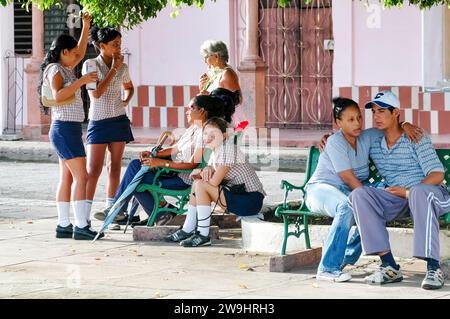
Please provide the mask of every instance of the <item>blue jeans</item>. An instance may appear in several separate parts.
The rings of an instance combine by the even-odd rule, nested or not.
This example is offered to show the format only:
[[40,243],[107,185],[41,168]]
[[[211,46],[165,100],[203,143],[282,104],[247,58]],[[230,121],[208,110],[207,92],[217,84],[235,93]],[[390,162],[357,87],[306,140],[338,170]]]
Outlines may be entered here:
[[341,264],[355,264],[361,254],[362,250],[360,237],[358,228],[349,240],[349,233],[351,228],[355,223],[353,214],[348,204],[348,196],[351,190],[345,189],[339,189],[326,183],[316,183],[307,185],[305,199],[307,207],[312,211],[318,214],[329,216],[334,218],[326,241],[322,253],[322,258],[318,267],[319,272],[329,272],[340,271]]
[[[125,190],[142,166],[139,160],[135,159],[130,162],[124,175],[114,198],[114,202],[118,199]],[[145,212],[150,216],[153,210],[154,206],[154,200],[152,195],[148,192],[140,192],[134,191],[128,198],[122,207],[122,210],[126,210],[130,199],[134,196],[144,209]],[[189,187],[180,177],[176,176],[170,177],[160,177],[159,180],[164,188],[176,190],[181,190],[185,189]],[[141,183],[148,184],[152,184],[155,176],[153,172],[149,172],[144,175]]]

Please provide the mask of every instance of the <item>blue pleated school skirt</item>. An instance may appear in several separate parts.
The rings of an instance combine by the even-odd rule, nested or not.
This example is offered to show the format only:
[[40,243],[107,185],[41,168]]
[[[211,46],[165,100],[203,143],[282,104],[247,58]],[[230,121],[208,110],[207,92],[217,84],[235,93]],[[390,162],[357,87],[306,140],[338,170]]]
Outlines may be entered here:
[[97,121],[90,120],[88,125],[87,134],[87,144],[106,144],[114,142],[124,142],[128,143],[135,140],[134,139],[131,129],[131,125],[130,121],[126,115],[121,116]]
[[82,138],[82,122],[71,122],[55,120],[56,121],[52,121],[51,126],[49,133],[49,138],[59,158],[63,160],[67,160],[72,159],[78,157],[86,157],[86,154]]
[[263,205],[264,195],[259,192],[247,192],[239,194],[235,194],[224,188],[223,190],[227,206],[227,210],[231,213],[235,214],[239,216],[251,216],[260,213],[261,209]]

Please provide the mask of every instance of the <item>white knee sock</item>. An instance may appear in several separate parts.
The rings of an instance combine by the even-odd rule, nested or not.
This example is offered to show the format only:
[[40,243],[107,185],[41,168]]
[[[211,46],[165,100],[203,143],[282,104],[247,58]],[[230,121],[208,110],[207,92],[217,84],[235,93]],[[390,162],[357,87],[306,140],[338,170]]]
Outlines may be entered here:
[[57,202],[58,221],[58,225],[59,225],[62,227],[67,227],[70,223],[70,203],[68,202]]
[[186,232],[189,233],[196,229],[197,223],[197,207],[192,205],[188,204],[188,210],[186,216],[185,222],[182,229]]
[[91,219],[91,212],[93,201],[91,200],[86,200],[86,209],[85,214],[86,212],[86,217],[87,221],[90,221]]
[[88,225],[86,217],[86,201],[84,200],[80,200],[78,201],[74,201],[72,202],[72,206],[74,211],[75,219],[75,225],[79,228],[83,228],[87,226]]
[[106,198],[105,203],[105,209],[111,207],[114,203],[114,198]]
[[211,217],[211,207],[209,206],[202,206],[198,205],[197,208],[198,215],[197,228],[201,235],[206,236],[210,235],[209,234],[209,230]]

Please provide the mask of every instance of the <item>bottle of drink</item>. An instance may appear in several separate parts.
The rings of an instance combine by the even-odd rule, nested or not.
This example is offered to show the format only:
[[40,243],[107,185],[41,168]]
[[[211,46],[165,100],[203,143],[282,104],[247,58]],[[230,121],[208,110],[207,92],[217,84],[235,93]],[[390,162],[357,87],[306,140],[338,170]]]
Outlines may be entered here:
[[[94,60],[88,60],[87,63],[86,74],[94,72],[97,72],[97,68],[96,61]],[[89,90],[95,90],[97,86],[97,83],[95,82],[93,83],[89,83],[86,85],[86,89]]]

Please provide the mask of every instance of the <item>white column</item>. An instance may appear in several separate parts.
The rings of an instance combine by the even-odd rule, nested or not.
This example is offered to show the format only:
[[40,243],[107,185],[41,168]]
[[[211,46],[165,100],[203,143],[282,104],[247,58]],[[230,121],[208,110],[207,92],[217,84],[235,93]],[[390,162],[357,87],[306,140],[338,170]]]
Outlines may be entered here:
[[333,34],[335,45],[333,55],[333,85],[335,88],[344,87],[351,87],[353,84],[353,37],[353,0],[332,0],[332,12]]
[[14,12],[12,4],[6,7],[0,7],[0,30],[2,30],[0,33],[0,135],[2,135],[6,127],[6,117],[8,100],[8,85],[7,62],[5,56],[8,51],[14,51]]
[[444,69],[443,76],[447,81],[447,85],[449,81],[450,83],[450,8],[443,8],[444,12],[444,31],[443,29],[444,35],[443,34],[444,44],[443,57]]
[[422,67],[423,85],[426,87],[437,87],[440,81],[444,79],[443,69],[443,18],[444,18],[442,6],[434,6],[436,7],[422,11]]
[[259,15],[259,5],[258,0],[246,0],[246,36],[245,51],[243,59],[244,63],[249,62],[258,63],[262,63],[261,58],[259,55],[258,25]]
[[47,134],[50,126],[50,115],[44,115],[41,110],[39,97],[37,92],[40,74],[40,66],[44,57],[44,17],[43,12],[39,11],[34,5],[32,11],[32,42],[32,55],[30,63],[26,67],[25,69],[27,85],[27,109],[27,116],[28,122],[26,127],[24,127],[23,132],[24,136],[29,139],[39,139],[43,135]]
[[240,72],[240,82],[243,95],[243,110],[249,121],[251,126],[261,127],[265,126],[265,83],[266,67],[259,54],[258,24],[259,10],[259,5],[258,0],[246,0],[246,37],[245,50],[243,58],[239,65],[238,69]]

